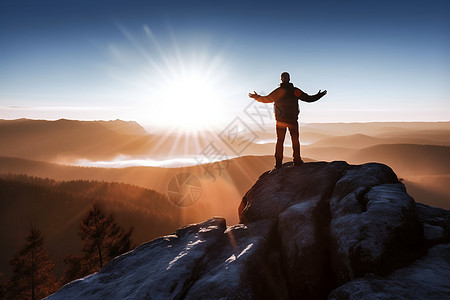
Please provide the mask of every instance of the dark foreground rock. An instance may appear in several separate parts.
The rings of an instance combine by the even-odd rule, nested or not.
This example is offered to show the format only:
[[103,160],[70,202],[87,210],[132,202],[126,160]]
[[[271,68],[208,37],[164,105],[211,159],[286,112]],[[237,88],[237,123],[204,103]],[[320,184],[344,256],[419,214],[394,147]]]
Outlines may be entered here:
[[282,168],[264,173],[244,197],[239,208],[241,224],[227,227],[223,218],[214,218],[202,223],[184,227],[175,233],[144,244],[134,250],[115,259],[97,273],[67,284],[49,299],[311,299],[406,299],[411,298],[442,299],[450,296],[450,211],[415,203],[389,167],[381,164],[349,165],[344,162],[328,163],[308,163],[298,167],[286,165]]
[[362,278],[355,279],[335,289],[329,296],[330,299],[409,299],[449,299],[450,293],[450,244],[436,245],[428,251],[427,255],[413,262],[410,266],[396,270],[387,276],[383,277],[372,274],[367,274]]

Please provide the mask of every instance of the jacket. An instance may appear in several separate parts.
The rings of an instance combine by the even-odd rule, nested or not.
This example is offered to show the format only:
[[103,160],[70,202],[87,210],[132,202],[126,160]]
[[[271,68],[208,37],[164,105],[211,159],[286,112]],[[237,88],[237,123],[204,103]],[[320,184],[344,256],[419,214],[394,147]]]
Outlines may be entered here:
[[315,95],[309,95],[293,85],[292,83],[288,82],[282,82],[279,87],[266,96],[260,96],[256,98],[257,101],[265,103],[269,103],[274,102],[275,119],[279,122],[292,123],[296,123],[298,119],[299,110],[298,99],[306,102],[314,102],[320,99],[323,95],[322,93],[318,93]]

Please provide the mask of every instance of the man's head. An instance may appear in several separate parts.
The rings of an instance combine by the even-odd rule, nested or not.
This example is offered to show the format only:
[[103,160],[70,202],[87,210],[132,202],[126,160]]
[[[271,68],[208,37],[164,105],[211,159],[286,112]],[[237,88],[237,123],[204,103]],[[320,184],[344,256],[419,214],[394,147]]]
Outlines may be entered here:
[[290,80],[290,76],[288,72],[283,72],[281,75],[281,81],[284,82],[289,82]]

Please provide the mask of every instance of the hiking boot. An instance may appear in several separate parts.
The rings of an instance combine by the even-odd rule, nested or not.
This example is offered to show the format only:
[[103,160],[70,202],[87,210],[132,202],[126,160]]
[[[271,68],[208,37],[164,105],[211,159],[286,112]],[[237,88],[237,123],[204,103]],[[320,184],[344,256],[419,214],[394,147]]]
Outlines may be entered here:
[[276,160],[276,163],[274,167],[276,169],[278,169],[282,167],[282,160]]
[[300,166],[304,163],[302,159],[294,159],[294,166]]

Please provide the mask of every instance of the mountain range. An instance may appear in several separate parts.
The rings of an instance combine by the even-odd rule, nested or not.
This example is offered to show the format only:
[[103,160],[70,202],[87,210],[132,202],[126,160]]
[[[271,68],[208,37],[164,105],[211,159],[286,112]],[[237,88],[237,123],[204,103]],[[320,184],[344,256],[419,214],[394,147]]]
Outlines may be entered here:
[[[181,225],[200,222],[213,216],[223,216],[229,225],[237,224],[239,220],[237,209],[242,198],[263,172],[272,169],[275,134],[269,130],[256,132],[260,139],[250,143],[241,156],[192,166],[171,168],[149,167],[105,168],[76,166],[78,160],[107,161],[122,156],[133,159],[160,159],[198,155],[214,138],[214,134],[180,136],[176,133],[150,133],[135,122],[113,121],[89,121],[61,120],[53,121],[20,119],[16,120],[0,120],[0,173],[4,191],[8,185],[16,186],[16,190],[28,193],[37,189],[55,197],[61,192],[53,188],[63,182],[82,181],[87,185],[94,180],[99,187],[105,182],[127,184],[125,189],[141,194],[156,193],[167,205],[150,211],[142,199],[124,209],[119,203],[128,198],[112,194],[105,203],[108,211],[115,214],[125,227],[140,227],[135,232],[135,241],[139,243],[171,232]],[[407,192],[418,202],[450,210],[450,142],[450,122],[420,123],[303,124],[301,128],[302,156],[306,162],[325,161],[346,161],[352,164],[371,162],[385,163],[391,167],[405,185]],[[68,193],[67,211],[78,211],[69,226],[63,226],[54,220],[50,202],[40,199],[43,207],[49,207],[38,212],[26,207],[33,207],[33,197],[26,198],[17,192],[9,201],[20,203],[23,210],[16,209],[12,215],[6,208],[0,212],[4,230],[3,237],[11,242],[11,248],[2,253],[1,272],[9,273],[7,260],[19,248],[21,240],[27,229],[31,220],[48,220],[43,226],[43,234],[48,236],[49,245],[60,265],[65,251],[69,246],[58,252],[56,242],[66,237],[67,244],[74,248],[78,223],[91,198]],[[179,174],[191,174],[197,177],[201,185],[201,197],[194,206],[181,208],[174,206],[167,198],[169,182]],[[72,199],[79,197],[84,205],[82,210]],[[46,178],[55,182],[48,186],[39,184]],[[23,182],[19,174],[37,178]],[[52,233],[52,225],[62,229],[59,235]],[[285,161],[289,161],[290,147],[285,148]]]

